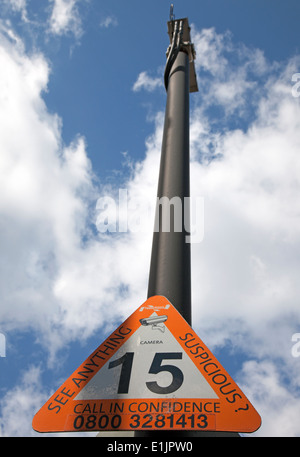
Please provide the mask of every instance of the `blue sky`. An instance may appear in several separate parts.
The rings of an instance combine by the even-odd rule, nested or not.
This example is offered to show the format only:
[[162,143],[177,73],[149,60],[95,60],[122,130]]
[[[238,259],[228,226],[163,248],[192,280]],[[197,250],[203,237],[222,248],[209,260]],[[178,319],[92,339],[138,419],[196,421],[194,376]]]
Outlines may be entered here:
[[[70,0],[0,0],[0,241],[1,274],[0,279],[0,331],[6,338],[6,357],[0,358],[0,436],[38,436],[31,428],[32,416],[53,392],[106,337],[146,299],[152,234],[150,229],[134,230],[123,233],[104,234],[99,231],[100,200],[118,196],[119,189],[127,189],[132,218],[140,217],[152,227],[166,94],[163,85],[165,54],[169,42],[167,31],[170,1]],[[175,4],[175,18],[188,17],[197,54],[196,67],[200,92],[191,95],[191,194],[204,200],[204,241],[192,245],[193,327],[245,392],[264,419],[257,436],[300,436],[300,360],[293,348],[292,336],[300,332],[299,302],[300,214],[299,206],[300,172],[299,146],[300,73],[299,0],[202,0],[177,0]]]

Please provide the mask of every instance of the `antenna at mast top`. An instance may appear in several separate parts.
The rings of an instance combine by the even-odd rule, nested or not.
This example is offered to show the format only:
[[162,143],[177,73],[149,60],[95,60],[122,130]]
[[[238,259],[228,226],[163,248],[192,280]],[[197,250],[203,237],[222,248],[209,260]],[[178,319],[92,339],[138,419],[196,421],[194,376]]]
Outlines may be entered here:
[[170,21],[174,21],[175,20],[174,9],[174,4],[171,4],[170,9]]

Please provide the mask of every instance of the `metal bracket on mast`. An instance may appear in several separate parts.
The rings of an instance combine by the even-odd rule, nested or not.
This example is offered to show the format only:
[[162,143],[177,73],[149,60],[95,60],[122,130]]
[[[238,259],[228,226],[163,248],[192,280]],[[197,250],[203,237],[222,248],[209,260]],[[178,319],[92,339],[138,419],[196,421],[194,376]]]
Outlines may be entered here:
[[190,92],[198,92],[198,87],[195,68],[194,62],[196,58],[196,53],[194,45],[191,41],[190,31],[190,27],[187,18],[175,20],[175,17],[173,11],[173,4],[171,5],[170,18],[171,19],[168,23],[168,33],[170,40],[170,45],[167,51],[167,60],[165,72],[165,86],[167,90],[170,71],[172,66],[175,61],[179,51],[182,51],[187,53],[189,57],[190,67]]

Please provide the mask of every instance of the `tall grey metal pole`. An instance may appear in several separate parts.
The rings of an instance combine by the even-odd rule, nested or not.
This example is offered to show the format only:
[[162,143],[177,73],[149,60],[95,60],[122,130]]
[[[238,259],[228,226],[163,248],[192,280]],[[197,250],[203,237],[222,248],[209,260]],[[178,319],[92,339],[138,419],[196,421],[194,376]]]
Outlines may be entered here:
[[[170,72],[167,96],[159,178],[157,198],[158,196],[150,269],[148,288],[148,296],[161,295],[166,296],[182,315],[188,323],[191,323],[191,260],[190,243],[186,243],[186,236],[189,236],[189,200],[190,195],[189,164],[189,58],[186,52],[180,50]],[[169,225],[163,226],[164,217],[169,217]]]
[[[187,18],[176,21],[172,20],[168,24],[171,43],[166,69],[165,80],[167,91],[167,98],[161,156],[158,189],[157,195],[158,199],[152,249],[148,289],[148,298],[155,295],[162,295],[167,297],[191,326],[191,251],[190,244],[186,238],[189,234],[190,163],[189,146],[189,93],[198,91],[193,60],[195,56],[193,46],[190,41],[190,31]],[[207,437],[240,436],[236,433],[189,431],[148,431],[135,431],[135,437],[144,437]],[[163,227],[164,217],[165,210],[170,220],[170,226]]]

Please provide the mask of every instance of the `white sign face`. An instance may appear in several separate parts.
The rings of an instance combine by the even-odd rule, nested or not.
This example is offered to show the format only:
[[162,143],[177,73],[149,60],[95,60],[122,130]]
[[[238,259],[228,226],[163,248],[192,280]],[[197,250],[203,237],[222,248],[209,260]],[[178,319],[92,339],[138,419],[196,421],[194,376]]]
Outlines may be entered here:
[[82,400],[150,398],[196,398],[217,399],[217,395],[174,337],[164,323],[168,316],[159,316],[154,312],[148,319],[142,319],[141,326],[76,396],[75,400]]

